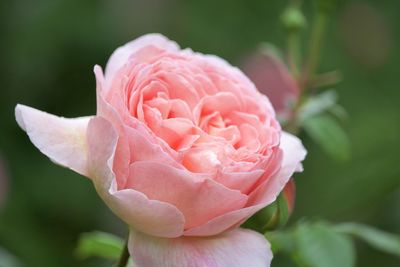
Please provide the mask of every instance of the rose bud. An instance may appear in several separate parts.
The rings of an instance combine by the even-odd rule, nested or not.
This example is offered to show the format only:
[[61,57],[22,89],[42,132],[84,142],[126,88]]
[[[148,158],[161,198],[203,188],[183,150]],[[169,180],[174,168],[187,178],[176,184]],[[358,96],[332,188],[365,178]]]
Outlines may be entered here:
[[72,169],[90,178],[100,196],[113,212],[130,226],[129,250],[137,267],[165,267],[188,266],[240,267],[244,266],[261,267],[270,266],[272,255],[268,241],[259,233],[238,227],[252,215],[275,200],[295,171],[299,169],[306,153],[299,139],[282,131],[268,98],[258,92],[252,82],[240,71],[218,57],[193,52],[189,49],[181,50],[177,44],[158,34],[148,34],[117,49],[108,60],[104,75],[99,65],[94,68],[97,81],[97,112],[95,116],[69,119],[59,117],[22,105],[16,106],[16,119],[35,145],[54,162]]
[[285,121],[293,115],[293,110],[295,103],[299,100],[300,90],[296,81],[285,64],[273,50],[273,49],[267,46],[262,46],[256,51],[247,57],[246,57],[242,66],[243,70],[254,83],[260,92],[268,96],[280,120]]
[[290,180],[286,185],[275,201],[255,214],[252,219],[246,222],[243,226],[247,228],[253,229],[262,232],[276,230],[285,226],[289,219],[294,207],[295,185],[293,179]]

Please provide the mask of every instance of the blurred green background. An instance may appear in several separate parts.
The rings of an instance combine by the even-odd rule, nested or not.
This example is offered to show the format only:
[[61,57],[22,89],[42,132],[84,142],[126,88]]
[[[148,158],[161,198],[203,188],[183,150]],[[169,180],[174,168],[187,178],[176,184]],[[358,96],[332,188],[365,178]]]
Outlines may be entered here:
[[[266,41],[285,47],[285,35],[278,18],[288,2],[279,0],[272,1],[156,0],[139,1],[125,0],[1,0],[0,5],[0,258],[6,259],[5,253],[12,255],[23,267],[110,266],[107,262],[95,259],[80,260],[73,254],[77,239],[83,231],[101,230],[124,236],[126,232],[125,226],[111,214],[98,197],[89,180],[53,164],[32,145],[24,132],[19,129],[14,119],[15,103],[21,103],[65,117],[95,114],[95,82],[92,70],[95,63],[104,66],[113,49],[147,32],[161,32],[181,45],[205,53],[216,54],[239,66],[260,42]],[[349,113],[349,119],[345,127],[352,141],[352,158],[345,162],[335,162],[305,136],[301,136],[309,152],[304,173],[296,176],[297,190],[296,209],[291,222],[303,217],[327,219],[333,222],[354,221],[366,223],[400,235],[400,103],[399,73],[400,51],[397,47],[400,40],[400,1],[341,1],[329,24],[320,70],[325,71],[341,69],[344,79],[337,87],[341,103]],[[369,267],[381,266],[392,267],[399,266],[400,259],[377,251],[361,243],[357,243],[357,266]],[[313,3],[305,0],[304,9],[308,19],[312,17]],[[287,266],[283,259],[277,257],[272,266]]]

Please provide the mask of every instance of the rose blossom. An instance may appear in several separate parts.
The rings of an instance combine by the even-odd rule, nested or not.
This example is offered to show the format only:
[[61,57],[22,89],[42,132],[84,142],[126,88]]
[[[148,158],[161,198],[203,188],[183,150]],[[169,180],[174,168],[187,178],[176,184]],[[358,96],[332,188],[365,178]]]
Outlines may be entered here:
[[306,152],[297,138],[282,131],[268,98],[260,93],[244,74],[218,57],[196,53],[188,49],[181,50],[177,44],[158,34],[150,34],[139,38],[117,49],[109,59],[104,74],[99,66],[94,67],[97,83],[97,116],[68,119],[48,114],[20,104],[16,108],[16,117],[19,124],[28,134],[32,142],[45,154],[58,164],[68,167],[92,179],[98,193],[112,211],[130,226],[129,249],[137,267],[171,267],[184,266],[237,267],[241,266],[262,267],[269,266],[272,256],[268,242],[263,236],[253,231],[237,228],[256,212],[274,201],[294,172],[299,171]]

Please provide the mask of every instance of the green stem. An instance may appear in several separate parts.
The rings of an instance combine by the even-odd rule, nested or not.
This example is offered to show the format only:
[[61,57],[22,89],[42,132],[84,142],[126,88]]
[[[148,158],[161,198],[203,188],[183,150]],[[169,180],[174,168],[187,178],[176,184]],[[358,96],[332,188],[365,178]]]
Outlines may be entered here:
[[300,43],[300,39],[299,32],[297,31],[291,31],[288,35],[288,40],[287,38],[288,46],[288,52],[289,66],[293,76],[297,79],[299,76],[299,66],[301,58]]
[[327,16],[326,12],[318,11],[315,20],[313,24],[310,43],[309,50],[308,58],[306,68],[303,77],[302,90],[308,90],[310,83],[313,79],[319,62],[321,50],[323,42],[324,34],[327,22]]
[[303,74],[299,82],[301,91],[301,95],[294,108],[292,117],[289,121],[286,127],[286,130],[294,134],[298,133],[300,129],[297,119],[299,111],[304,100],[309,94],[309,88],[314,78],[316,70],[318,66],[325,31],[328,17],[326,11],[318,10],[313,24],[309,48],[308,56]]
[[127,244],[128,242],[125,243],[125,244],[122,252],[118,262],[116,266],[117,267],[126,267],[127,263],[128,263],[129,257],[130,256],[129,253]]

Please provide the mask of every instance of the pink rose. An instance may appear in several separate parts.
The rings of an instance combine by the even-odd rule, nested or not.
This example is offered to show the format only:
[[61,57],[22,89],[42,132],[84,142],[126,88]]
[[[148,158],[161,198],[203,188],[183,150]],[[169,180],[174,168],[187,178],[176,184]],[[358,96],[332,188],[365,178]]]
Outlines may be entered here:
[[243,266],[262,267],[269,266],[272,256],[268,242],[262,235],[253,231],[237,228],[256,212],[274,201],[294,172],[301,170],[301,162],[307,153],[297,138],[282,131],[268,98],[261,94],[243,73],[218,57],[193,52],[189,49],[181,50],[177,44],[158,34],[150,34],[139,38],[117,49],[108,60],[104,75],[99,65],[94,68],[97,81],[97,116],[68,119],[55,116],[21,105],[16,106],[16,117],[19,124],[28,134],[32,142],[45,154],[58,164],[68,167],[92,179],[98,193],[111,210],[129,225],[131,230],[129,249],[137,267],[166,267],[189,266],[235,267]]

